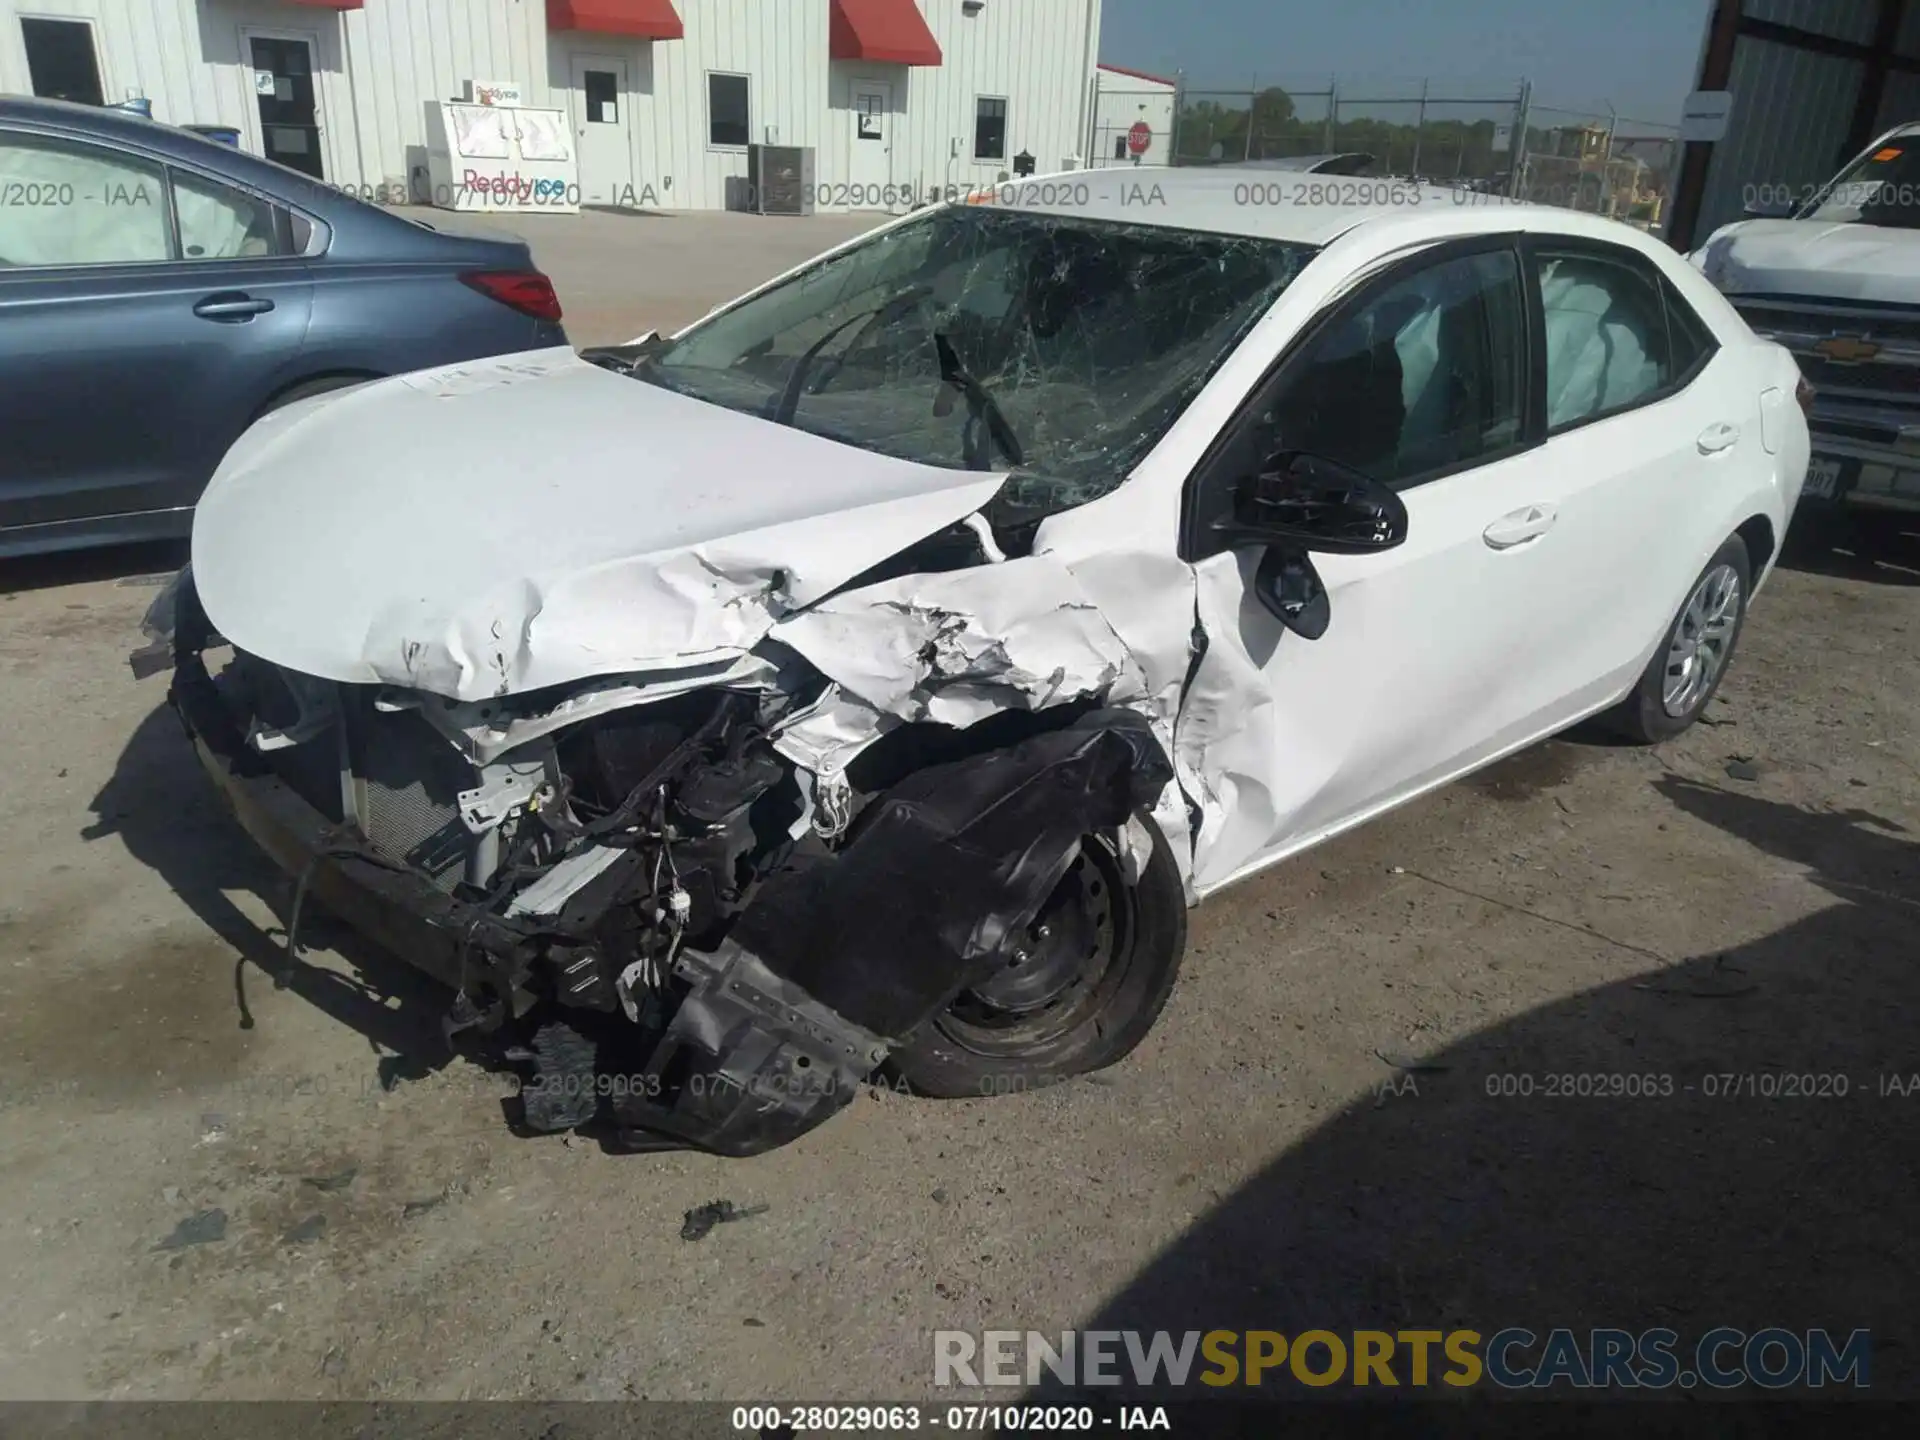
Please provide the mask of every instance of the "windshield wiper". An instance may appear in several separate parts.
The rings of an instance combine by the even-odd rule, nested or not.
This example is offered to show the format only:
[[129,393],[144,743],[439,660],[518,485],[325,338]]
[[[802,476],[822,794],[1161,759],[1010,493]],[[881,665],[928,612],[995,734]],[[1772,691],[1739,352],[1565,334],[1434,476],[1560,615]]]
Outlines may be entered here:
[[790,368],[784,387],[770,414],[771,420],[783,425],[790,425],[798,408],[807,375],[812,365],[826,346],[847,329],[864,322],[861,334],[873,326],[897,318],[900,314],[918,304],[927,292],[925,286],[916,286],[900,293],[881,305],[850,316],[830,329],[798,357]]
[[[963,367],[947,334],[937,331],[933,337],[938,355],[942,382],[965,397],[968,407],[968,421],[963,437],[966,461],[970,469],[989,469],[990,451],[979,444],[979,429],[982,423],[1000,449],[1015,466],[1024,465],[1024,454],[1018,438],[991,393]],[[942,416],[950,412],[950,400],[943,394],[935,407],[935,415]]]

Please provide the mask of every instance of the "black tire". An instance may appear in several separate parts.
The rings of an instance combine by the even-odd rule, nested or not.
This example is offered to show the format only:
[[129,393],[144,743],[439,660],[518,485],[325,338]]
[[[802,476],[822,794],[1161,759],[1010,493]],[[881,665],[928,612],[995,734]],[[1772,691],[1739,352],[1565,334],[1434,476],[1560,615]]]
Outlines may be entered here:
[[[1636,743],[1655,744],[1675,737],[1690,727],[1709,704],[1731,665],[1742,630],[1752,584],[1750,559],[1744,541],[1738,535],[1729,538],[1710,560],[1692,586],[1634,690],[1602,719],[1613,730]],[[1677,706],[1668,705],[1669,682],[1683,663],[1676,659],[1675,647],[1683,641],[1683,628],[1696,629],[1696,618],[1689,614],[1713,577],[1729,569],[1737,580],[1738,589],[1730,628],[1725,631],[1724,644],[1706,681],[1691,693],[1681,695]],[[1714,596],[1708,593],[1709,611]]]
[[[974,1098],[1036,1089],[1116,1063],[1136,1048],[1158,1018],[1175,981],[1186,940],[1186,900],[1174,856],[1159,827],[1143,816],[1141,820],[1152,839],[1152,855],[1134,884],[1126,883],[1120,857],[1108,839],[1088,836],[1079,859],[1028,932],[1034,948],[986,983],[963,994],[893,1053],[887,1068],[919,1093],[945,1098]],[[1033,996],[1008,994],[1008,987],[1046,983],[1046,969],[1066,964],[1074,970],[1058,994],[1032,1005]],[[1104,934],[1097,918],[1104,901],[1107,918]],[[1084,947],[1097,936],[1096,949]]]

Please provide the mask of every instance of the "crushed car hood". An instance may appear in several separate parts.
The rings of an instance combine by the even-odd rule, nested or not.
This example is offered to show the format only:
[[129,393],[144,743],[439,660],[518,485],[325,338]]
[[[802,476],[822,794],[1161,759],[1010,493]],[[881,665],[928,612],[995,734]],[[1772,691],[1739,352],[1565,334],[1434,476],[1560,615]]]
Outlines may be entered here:
[[556,349],[419,372],[299,403],[262,420],[233,446],[198,506],[191,548],[196,585],[210,622],[235,646],[295,671],[344,682],[392,684],[471,701],[612,674],[702,665],[752,648],[776,622],[920,539],[979,510],[1005,477],[935,468],[874,454],[635,381]]
[[1887,303],[1920,303],[1920,232],[1873,225],[1821,221],[1755,220],[1730,225],[1712,236],[1698,257],[1702,272],[1727,295],[1797,295]]

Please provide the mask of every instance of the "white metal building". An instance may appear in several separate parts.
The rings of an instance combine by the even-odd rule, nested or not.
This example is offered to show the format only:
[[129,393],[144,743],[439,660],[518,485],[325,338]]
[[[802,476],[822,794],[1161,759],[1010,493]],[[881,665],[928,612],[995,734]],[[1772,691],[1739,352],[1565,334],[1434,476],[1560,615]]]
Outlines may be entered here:
[[1686,145],[1667,234],[1680,248],[1691,248],[1722,224],[1739,219],[1755,197],[1802,199],[1877,135],[1903,121],[1920,119],[1920,0],[1712,0],[1703,37],[1697,89],[1731,94],[1726,134],[1719,142]]
[[1179,88],[1177,81],[1121,66],[1101,63],[1096,70],[1096,93],[1092,136],[1088,148],[1091,166],[1171,165],[1174,122]]
[[426,101],[462,98],[470,81],[517,85],[525,104],[566,110],[574,125],[582,202],[700,209],[743,203],[750,143],[813,149],[813,197],[819,209],[902,208],[930,190],[995,183],[1029,155],[1040,174],[1087,163],[1102,0],[0,0],[0,91],[116,101],[144,94],[158,120],[235,127],[243,145],[341,185],[420,195],[425,166]]

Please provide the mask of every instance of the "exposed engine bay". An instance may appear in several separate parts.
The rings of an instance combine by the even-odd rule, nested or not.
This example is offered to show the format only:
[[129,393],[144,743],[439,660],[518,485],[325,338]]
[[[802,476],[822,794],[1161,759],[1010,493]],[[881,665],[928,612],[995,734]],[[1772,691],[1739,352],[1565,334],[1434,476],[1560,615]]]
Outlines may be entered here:
[[[173,598],[174,703],[244,824],[298,878],[287,934],[288,964],[297,963],[301,909],[313,899],[351,909],[355,923],[453,987],[447,1030],[491,1037],[524,1075],[525,1125],[548,1132],[601,1121],[630,1148],[696,1147],[740,1156],[790,1141],[845,1106],[889,1051],[1006,958],[1092,835],[1144,865],[1145,815],[1167,787],[1173,771],[1145,716],[1088,699],[969,725],[902,724],[860,750],[844,771],[815,775],[775,749],[794,717],[816,715],[834,687],[803,661],[741,683],[696,689],[561,724],[485,759],[462,726],[469,708],[424,692],[320,680],[227,648],[201,612],[189,579]],[[530,695],[492,703],[494,726],[512,710],[566,715],[568,696]]]

